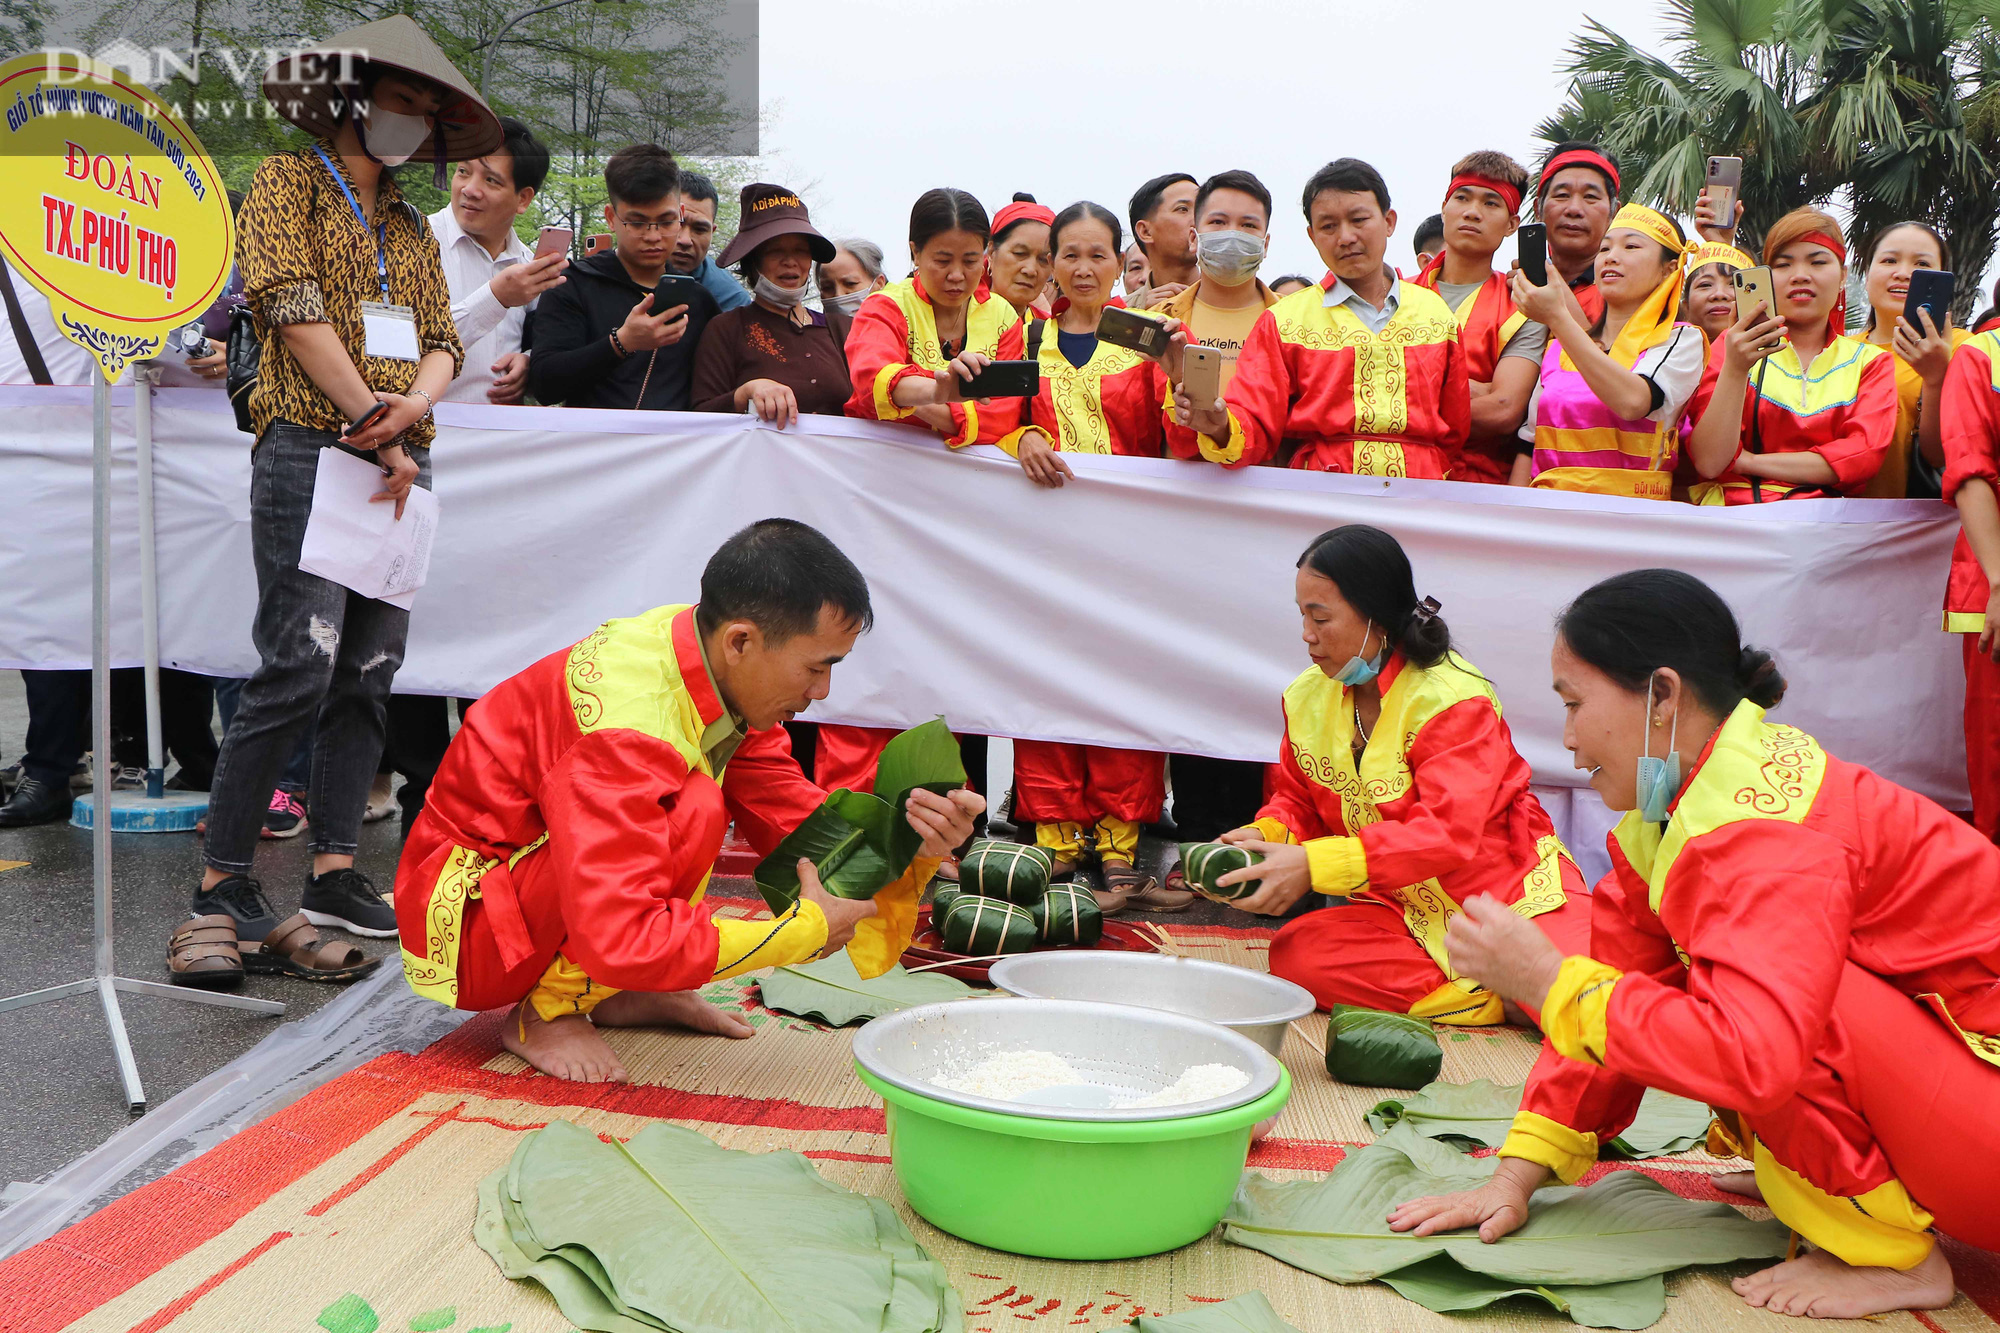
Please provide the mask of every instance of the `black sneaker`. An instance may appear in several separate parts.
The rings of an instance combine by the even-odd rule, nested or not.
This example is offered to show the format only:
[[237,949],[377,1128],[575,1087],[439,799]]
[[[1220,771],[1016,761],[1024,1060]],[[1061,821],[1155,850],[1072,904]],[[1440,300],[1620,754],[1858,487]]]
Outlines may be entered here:
[[392,937],[398,934],[394,906],[375,887],[367,876],[350,867],[308,877],[300,907],[307,920],[318,926],[335,926],[363,936],[378,938]]
[[193,899],[192,914],[198,916],[226,913],[235,920],[238,940],[246,944],[258,944],[280,923],[258,880],[244,875],[229,875],[208,890],[198,890]]

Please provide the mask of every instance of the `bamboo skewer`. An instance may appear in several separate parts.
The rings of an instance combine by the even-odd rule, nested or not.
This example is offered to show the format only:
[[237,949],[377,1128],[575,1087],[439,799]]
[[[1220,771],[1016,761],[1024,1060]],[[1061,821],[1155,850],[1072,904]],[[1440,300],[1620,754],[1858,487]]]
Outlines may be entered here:
[[1288,1025],[1318,1054],[1324,1059],[1326,1053],[1325,1048],[1321,1042],[1313,1037],[1309,1031],[1302,1025],[1303,1020],[1294,1020]]
[[949,959],[905,969],[907,975],[943,968],[997,961],[1013,955],[995,955]]

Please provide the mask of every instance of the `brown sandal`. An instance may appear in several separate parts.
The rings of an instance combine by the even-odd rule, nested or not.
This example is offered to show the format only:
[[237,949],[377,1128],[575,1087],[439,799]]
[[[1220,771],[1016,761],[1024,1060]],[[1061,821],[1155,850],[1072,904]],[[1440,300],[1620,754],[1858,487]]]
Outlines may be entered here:
[[168,962],[173,984],[202,989],[231,989],[241,984],[245,973],[233,916],[222,913],[190,917],[170,936]]
[[324,982],[345,983],[367,976],[379,967],[381,958],[368,958],[356,947],[342,942],[322,939],[303,913],[297,913],[274,928],[257,947],[243,954],[244,967],[252,973],[285,975]]
[[1126,892],[1129,905],[1144,910],[1160,912],[1179,912],[1189,908],[1198,897],[1191,890],[1162,886],[1151,876],[1139,871],[1130,863],[1110,862],[1105,865],[1105,876],[1108,889]]

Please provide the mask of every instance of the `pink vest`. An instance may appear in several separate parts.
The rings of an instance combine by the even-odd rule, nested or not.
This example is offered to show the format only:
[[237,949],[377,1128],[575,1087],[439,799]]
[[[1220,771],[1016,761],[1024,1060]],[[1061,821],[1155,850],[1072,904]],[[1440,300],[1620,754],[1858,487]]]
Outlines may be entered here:
[[[1671,498],[1672,475],[1679,453],[1679,423],[1621,419],[1613,414],[1600,400],[1579,371],[1571,365],[1559,343],[1551,342],[1542,364],[1536,419],[1532,485],[1547,488],[1665,500]],[[1662,340],[1678,325],[1660,331]]]

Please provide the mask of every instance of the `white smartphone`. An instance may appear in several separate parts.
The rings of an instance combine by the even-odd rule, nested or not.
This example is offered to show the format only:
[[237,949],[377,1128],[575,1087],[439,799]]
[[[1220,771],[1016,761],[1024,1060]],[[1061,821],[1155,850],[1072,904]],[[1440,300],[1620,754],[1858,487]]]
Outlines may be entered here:
[[568,254],[574,235],[572,228],[545,226],[540,229],[534,255],[538,259],[557,254]]
[[1183,386],[1193,407],[1200,409],[1210,408],[1221,395],[1221,371],[1223,363],[1223,353],[1220,349],[1199,344],[1188,344],[1183,350]]
[[1707,159],[1706,168],[1707,193],[1718,226],[1734,229],[1735,221],[1735,208],[1740,195],[1742,159],[1734,157],[1711,156]]

